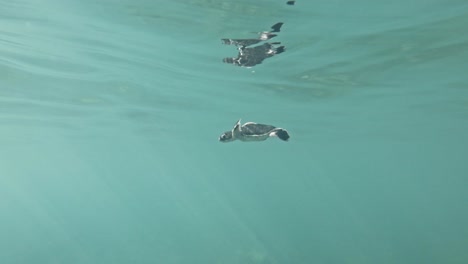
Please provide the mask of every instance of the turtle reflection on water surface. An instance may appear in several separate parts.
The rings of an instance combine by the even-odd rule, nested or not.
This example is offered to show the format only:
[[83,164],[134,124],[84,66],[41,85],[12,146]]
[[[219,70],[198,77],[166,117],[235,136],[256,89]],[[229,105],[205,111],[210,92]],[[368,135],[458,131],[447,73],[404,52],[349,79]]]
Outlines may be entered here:
[[265,43],[261,45],[251,46],[270,39],[278,35],[273,33],[281,32],[280,31],[283,24],[284,23],[280,22],[272,26],[272,31],[259,32],[260,36],[258,38],[248,39],[222,39],[222,43],[228,45],[233,45],[237,46],[238,52],[238,56],[233,58],[224,58],[223,62],[243,67],[252,67],[263,62],[265,59],[281,53],[285,51],[285,46],[275,46],[282,44],[279,42]]

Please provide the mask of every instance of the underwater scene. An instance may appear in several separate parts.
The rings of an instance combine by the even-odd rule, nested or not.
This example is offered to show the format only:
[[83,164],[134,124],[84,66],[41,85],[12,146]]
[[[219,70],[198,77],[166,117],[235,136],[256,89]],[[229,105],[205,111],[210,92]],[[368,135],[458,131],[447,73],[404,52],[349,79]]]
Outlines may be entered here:
[[464,0],[327,1],[247,0],[180,0],[162,1],[140,0],[0,0],[0,264],[391,264],[468,264],[468,2]]

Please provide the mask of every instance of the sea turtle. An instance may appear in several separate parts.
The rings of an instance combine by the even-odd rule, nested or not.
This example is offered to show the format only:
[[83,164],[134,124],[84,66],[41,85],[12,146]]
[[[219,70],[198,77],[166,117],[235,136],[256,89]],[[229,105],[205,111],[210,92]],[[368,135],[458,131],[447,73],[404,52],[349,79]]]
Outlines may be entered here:
[[275,136],[284,141],[287,141],[290,137],[288,133],[285,129],[276,127],[271,125],[259,124],[252,122],[248,122],[241,126],[241,120],[239,119],[232,130],[224,132],[219,138],[219,141],[224,142],[228,142],[233,141],[237,139],[243,141],[263,141],[270,137]]

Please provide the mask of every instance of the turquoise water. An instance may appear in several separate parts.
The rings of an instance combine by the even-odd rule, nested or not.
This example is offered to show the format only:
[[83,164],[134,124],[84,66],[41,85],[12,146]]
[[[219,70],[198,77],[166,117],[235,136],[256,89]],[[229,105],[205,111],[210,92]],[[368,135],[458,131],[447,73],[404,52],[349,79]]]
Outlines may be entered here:
[[[6,0],[0,2],[0,263],[10,264],[201,263],[225,264],[394,263],[468,263],[468,191],[468,66],[468,2],[462,0],[376,1],[297,1],[294,7],[278,0],[237,1],[175,0],[170,1]],[[250,69],[221,63],[223,58],[237,56],[235,47],[222,45],[220,38],[248,38],[278,22],[285,22],[281,32],[275,40],[286,46],[286,51]],[[273,138],[264,142],[219,144],[218,135],[231,128],[238,119],[282,126],[292,135],[288,143]]]

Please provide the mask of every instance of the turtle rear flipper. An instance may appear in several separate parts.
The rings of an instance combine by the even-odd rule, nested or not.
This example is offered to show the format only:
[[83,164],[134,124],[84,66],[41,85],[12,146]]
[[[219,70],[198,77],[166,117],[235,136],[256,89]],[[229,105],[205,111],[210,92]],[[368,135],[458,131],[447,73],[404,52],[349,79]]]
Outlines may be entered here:
[[288,133],[285,129],[279,128],[277,130],[272,132],[270,135],[271,136],[276,136],[280,139],[284,141],[288,141],[288,140],[290,137]]

